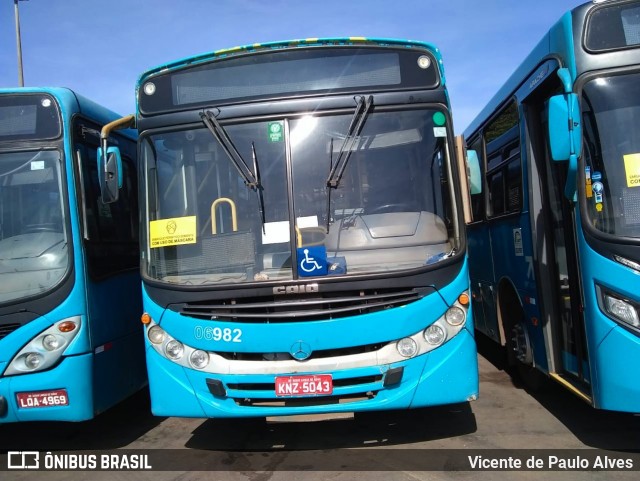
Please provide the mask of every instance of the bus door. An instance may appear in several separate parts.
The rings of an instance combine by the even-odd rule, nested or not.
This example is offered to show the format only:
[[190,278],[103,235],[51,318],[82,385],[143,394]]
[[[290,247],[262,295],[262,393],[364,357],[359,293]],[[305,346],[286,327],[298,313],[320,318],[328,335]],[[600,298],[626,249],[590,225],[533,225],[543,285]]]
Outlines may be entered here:
[[538,292],[543,309],[545,335],[547,342],[549,370],[550,375],[583,395],[590,392],[590,381],[583,311],[576,238],[576,214],[573,202],[564,196],[567,164],[563,162],[555,162],[551,159],[548,139],[546,99],[559,91],[559,82],[553,78],[540,87],[524,101],[528,135],[530,140],[532,183],[539,179],[533,190],[539,208],[532,208],[536,255],[536,266],[538,282]]

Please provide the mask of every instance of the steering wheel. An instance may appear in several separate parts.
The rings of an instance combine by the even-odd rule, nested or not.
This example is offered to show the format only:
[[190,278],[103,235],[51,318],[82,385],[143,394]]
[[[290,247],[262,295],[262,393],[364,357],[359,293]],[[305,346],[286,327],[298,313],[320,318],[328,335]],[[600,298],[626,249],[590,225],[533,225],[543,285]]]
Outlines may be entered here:
[[415,207],[407,203],[391,203],[376,207],[366,212],[368,214],[378,214],[382,213],[403,212],[411,212],[415,211]]

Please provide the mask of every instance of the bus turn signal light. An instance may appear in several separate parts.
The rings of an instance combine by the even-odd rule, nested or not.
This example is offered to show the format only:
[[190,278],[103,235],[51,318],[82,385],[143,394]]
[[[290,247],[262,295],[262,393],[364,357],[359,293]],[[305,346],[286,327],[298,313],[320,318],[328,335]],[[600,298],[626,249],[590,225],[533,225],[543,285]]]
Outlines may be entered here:
[[152,320],[150,315],[146,312],[142,314],[141,318],[141,322],[145,325],[146,325],[150,324],[151,320]]
[[75,327],[77,327],[75,323],[71,321],[64,321],[58,325],[58,329],[59,331],[64,333],[71,332],[77,328]]
[[465,292],[464,292],[458,297],[458,301],[462,306],[467,307],[469,304],[469,295]]

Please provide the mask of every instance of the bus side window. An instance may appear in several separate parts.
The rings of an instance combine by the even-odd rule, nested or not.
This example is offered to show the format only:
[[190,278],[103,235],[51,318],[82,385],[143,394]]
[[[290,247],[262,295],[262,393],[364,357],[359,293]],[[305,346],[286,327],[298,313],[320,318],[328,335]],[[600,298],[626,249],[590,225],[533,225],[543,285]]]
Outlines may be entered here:
[[492,217],[517,212],[521,209],[522,201],[522,178],[519,131],[519,122],[518,111],[516,102],[512,101],[489,125],[484,133],[486,142],[487,170],[486,176],[488,189],[487,210],[487,216]]

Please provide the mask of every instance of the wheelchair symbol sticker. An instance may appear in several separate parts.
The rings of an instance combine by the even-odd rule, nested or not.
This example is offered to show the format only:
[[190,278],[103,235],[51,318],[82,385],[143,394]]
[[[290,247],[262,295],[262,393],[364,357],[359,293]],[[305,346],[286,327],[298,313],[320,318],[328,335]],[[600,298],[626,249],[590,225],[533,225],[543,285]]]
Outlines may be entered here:
[[318,276],[327,275],[327,258],[325,246],[310,246],[310,247],[297,248],[298,270],[298,276],[303,277]]

